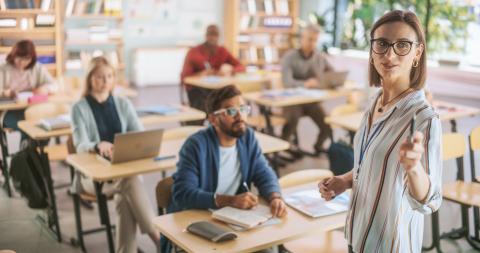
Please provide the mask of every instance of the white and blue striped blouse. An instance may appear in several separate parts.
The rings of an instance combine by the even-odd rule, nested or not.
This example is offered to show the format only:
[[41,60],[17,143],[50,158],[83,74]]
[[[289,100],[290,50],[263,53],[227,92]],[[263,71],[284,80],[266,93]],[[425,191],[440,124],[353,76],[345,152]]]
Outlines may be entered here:
[[[439,208],[442,200],[441,189],[442,162],[441,157],[441,124],[438,115],[427,101],[423,90],[415,91],[405,96],[381,116],[372,123],[370,130],[368,128],[368,121],[373,111],[376,100],[382,93],[381,89],[369,104],[369,110],[365,112],[360,128],[357,132],[354,141],[354,152],[353,185],[352,196],[345,229],[346,239],[356,253],[388,252],[421,252],[425,214],[430,214]],[[424,135],[424,154],[421,161],[424,168],[429,175],[430,185],[428,195],[424,203],[417,202],[410,194],[406,182],[406,174],[399,160],[399,149],[402,143],[409,135],[409,123],[416,112],[416,131],[421,131]]]

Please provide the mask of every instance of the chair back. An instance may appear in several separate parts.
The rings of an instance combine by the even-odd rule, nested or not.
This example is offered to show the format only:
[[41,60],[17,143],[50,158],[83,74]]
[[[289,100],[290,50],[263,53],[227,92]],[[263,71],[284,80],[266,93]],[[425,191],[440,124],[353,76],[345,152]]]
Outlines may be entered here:
[[480,149],[480,126],[473,129],[470,135],[470,149],[474,151],[475,151]]
[[442,160],[448,160],[456,158],[460,158],[464,156],[466,151],[466,146],[465,139],[463,135],[459,133],[445,133],[447,134],[443,134],[442,139]]
[[61,115],[70,113],[70,109],[71,109],[70,105],[64,103],[60,103],[46,102],[47,103],[42,103],[33,105],[28,107],[25,111],[25,119],[28,120],[37,120],[59,116]]
[[156,187],[156,196],[157,204],[159,215],[166,214],[165,210],[168,206],[170,202],[172,190],[172,188],[174,181],[172,177],[168,177],[163,179],[159,182],[158,183]]

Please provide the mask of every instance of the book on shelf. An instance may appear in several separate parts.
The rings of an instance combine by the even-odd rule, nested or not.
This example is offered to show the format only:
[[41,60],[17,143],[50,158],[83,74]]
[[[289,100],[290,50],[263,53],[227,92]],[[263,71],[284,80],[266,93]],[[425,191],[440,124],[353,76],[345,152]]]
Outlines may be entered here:
[[38,14],[35,18],[35,26],[40,27],[49,27],[54,26],[55,22],[55,15],[45,14]]
[[264,27],[273,28],[288,28],[292,27],[293,23],[293,21],[291,17],[287,16],[280,16],[282,17],[277,16],[275,17],[265,17],[263,20],[263,25]]
[[17,23],[16,19],[10,18],[1,18],[0,21],[0,28],[11,28],[16,27]]
[[66,5],[65,12],[65,16],[71,16],[73,14],[76,0],[68,0],[67,4]]
[[40,5],[40,9],[44,11],[47,11],[51,9],[52,1],[53,0],[42,0]]
[[35,5],[34,0],[4,0],[6,9],[31,9],[35,8]]
[[7,8],[5,0],[0,0],[0,10],[6,10]]
[[273,0],[264,0],[264,6],[265,14],[269,15],[273,15],[274,13],[274,9]]
[[108,15],[116,16],[120,16],[122,13],[122,0],[104,0],[104,13]]
[[37,61],[42,64],[51,64],[55,63],[56,59],[54,54],[50,55],[40,55],[37,57]]
[[290,11],[289,8],[289,4],[288,0],[275,0],[275,4],[276,12],[278,15],[289,15]]
[[253,15],[254,14],[257,12],[257,7],[256,9],[257,5],[256,0],[246,0],[247,2],[247,7],[248,13]]
[[114,68],[118,68],[120,65],[120,61],[117,50],[104,51],[102,50],[96,50],[92,51],[69,51],[66,58],[65,65],[66,70],[78,70],[87,69],[90,64],[91,60],[95,57],[101,56],[105,56],[109,61]]
[[239,209],[232,207],[224,207],[220,209],[216,210],[212,212],[212,218],[231,224],[239,226],[248,229],[253,228],[262,224],[273,218],[269,207],[265,205],[259,205],[252,209],[247,210]]

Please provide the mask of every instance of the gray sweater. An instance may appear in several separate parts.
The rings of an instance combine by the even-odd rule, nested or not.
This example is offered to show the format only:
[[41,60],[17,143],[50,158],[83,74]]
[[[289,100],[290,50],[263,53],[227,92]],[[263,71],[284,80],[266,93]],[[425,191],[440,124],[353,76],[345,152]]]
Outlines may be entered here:
[[[72,111],[73,137],[73,142],[78,153],[93,151],[95,145],[100,141],[98,130],[93,113],[86,99],[83,98],[73,106]],[[126,98],[114,96],[115,105],[121,124],[122,133],[130,131],[136,131],[143,130],[143,127],[140,122],[132,103]]]
[[[320,84],[323,84],[322,80],[324,72],[333,71],[333,67],[329,64],[324,54],[320,52],[314,51],[312,56],[307,58],[301,53],[300,49],[291,49],[287,52],[286,52],[281,61],[282,81],[285,88],[290,88],[303,87],[305,81],[311,78],[316,78]],[[327,87],[320,87],[323,88],[329,88]]]

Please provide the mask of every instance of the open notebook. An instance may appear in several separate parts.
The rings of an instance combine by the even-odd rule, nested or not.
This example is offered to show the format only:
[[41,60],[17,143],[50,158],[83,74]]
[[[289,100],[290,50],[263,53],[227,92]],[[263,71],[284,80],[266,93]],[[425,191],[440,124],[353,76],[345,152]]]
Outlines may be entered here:
[[293,193],[288,195],[284,198],[286,203],[293,208],[309,216],[314,218],[331,215],[347,211],[349,207],[349,196],[347,193],[343,193],[337,196],[331,201],[325,201],[322,197],[321,199],[320,193],[315,188],[311,190],[306,190]]
[[218,220],[245,228],[252,228],[262,224],[266,222],[273,217],[269,207],[265,205],[259,205],[252,209],[248,210],[244,210],[232,207],[225,207],[218,210],[213,211],[212,216],[213,218]]

